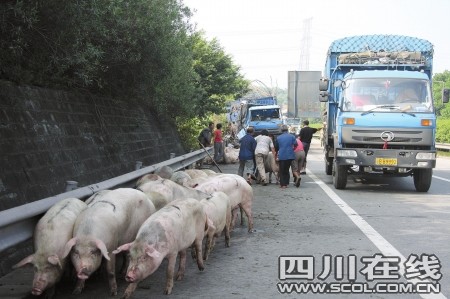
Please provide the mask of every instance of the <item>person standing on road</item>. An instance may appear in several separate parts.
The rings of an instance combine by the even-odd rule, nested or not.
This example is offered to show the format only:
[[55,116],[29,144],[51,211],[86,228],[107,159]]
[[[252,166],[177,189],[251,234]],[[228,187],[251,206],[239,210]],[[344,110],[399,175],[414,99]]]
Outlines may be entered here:
[[214,132],[214,159],[216,163],[217,163],[221,162],[224,157],[224,151],[222,133],[222,125],[223,124],[219,123],[216,125],[216,129]]
[[293,175],[295,178],[295,183],[296,187],[299,187],[301,181],[300,170],[304,163],[305,157],[305,153],[303,145],[298,135],[296,139],[297,145],[297,146],[294,151],[295,157],[295,158],[292,162],[292,166],[291,164]]
[[[208,127],[203,129],[200,133],[198,137],[198,141],[200,145],[200,148],[205,148],[211,146],[212,132],[213,132],[214,124],[213,122],[209,122],[209,123]],[[203,165],[204,159],[203,159],[199,161],[199,167],[201,168]]]
[[305,153],[305,159],[300,171],[300,174],[306,174],[306,169],[307,157],[311,142],[313,136],[316,132],[320,130],[320,129],[313,128],[309,127],[309,122],[310,121],[307,120],[303,121],[303,126],[300,131],[299,135],[300,139],[302,142]]
[[269,135],[268,131],[265,128],[258,137],[255,138],[257,145],[256,144],[255,155],[256,164],[261,180],[261,185],[266,186],[267,184],[266,173],[264,164],[271,149],[274,158],[276,154],[273,142]]
[[275,149],[276,147],[277,155],[276,160],[279,161],[279,170],[280,184],[280,188],[285,189],[289,185],[290,175],[289,171],[291,166],[292,161],[295,159],[295,155],[294,150],[297,146],[296,139],[294,135],[288,133],[288,129],[287,125],[283,125],[281,129],[282,134],[277,137],[276,142]]
[[246,132],[248,133],[245,136],[241,138],[240,142],[239,159],[239,164],[238,175],[244,177],[244,167],[246,171],[247,181],[252,186],[252,179],[255,179],[254,174],[254,163],[255,157],[256,141],[254,137],[253,138],[254,128],[252,127],[248,127]]

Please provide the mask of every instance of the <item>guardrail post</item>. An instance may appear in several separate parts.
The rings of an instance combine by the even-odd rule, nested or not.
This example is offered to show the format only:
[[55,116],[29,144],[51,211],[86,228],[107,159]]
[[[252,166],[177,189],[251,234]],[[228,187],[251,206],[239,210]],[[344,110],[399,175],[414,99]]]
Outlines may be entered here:
[[174,153],[170,153],[170,159],[172,159],[176,157],[176,154]]
[[143,164],[143,162],[141,161],[136,161],[135,167],[135,171],[136,170],[142,169],[141,168]]
[[66,185],[65,192],[69,192],[70,191],[78,188],[78,182],[76,181],[66,181]]

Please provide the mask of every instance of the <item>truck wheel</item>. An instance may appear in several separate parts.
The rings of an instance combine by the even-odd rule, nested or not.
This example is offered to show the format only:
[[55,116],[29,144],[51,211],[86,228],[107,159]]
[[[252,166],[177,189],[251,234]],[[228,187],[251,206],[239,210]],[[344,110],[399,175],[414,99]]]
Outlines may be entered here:
[[347,182],[347,166],[343,165],[337,165],[336,161],[334,161],[333,166],[333,183],[335,188],[338,189],[345,189]]
[[432,170],[431,168],[429,169],[415,169],[413,175],[414,184],[416,191],[421,192],[427,192],[429,189],[431,184],[432,176]]
[[325,156],[325,171],[327,175],[332,175],[333,162],[333,158],[328,158],[330,157]]

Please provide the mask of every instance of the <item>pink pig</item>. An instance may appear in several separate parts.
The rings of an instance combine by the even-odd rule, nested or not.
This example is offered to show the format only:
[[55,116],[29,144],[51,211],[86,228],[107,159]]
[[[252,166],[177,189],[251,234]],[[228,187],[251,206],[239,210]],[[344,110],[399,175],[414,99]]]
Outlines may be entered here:
[[69,198],[60,201],[51,207],[36,225],[34,233],[34,245],[36,252],[21,261],[13,267],[14,269],[25,265],[29,263],[33,264],[35,269],[32,291],[33,295],[39,296],[46,290],[46,298],[52,298],[55,290],[55,285],[61,278],[67,263],[67,259],[63,257],[63,252],[65,244],[72,236],[74,224],[78,216],[87,206],[84,202],[76,198]]
[[202,240],[204,235],[208,228],[208,220],[201,204],[195,199],[189,198],[187,199],[175,200],[156,212],[145,221],[141,227],[134,241],[119,247],[112,253],[116,254],[122,251],[129,251],[130,262],[125,279],[130,283],[125,292],[122,298],[129,299],[134,292],[138,283],[146,278],[157,270],[164,258],[168,259],[166,287],[164,293],[169,295],[172,291],[175,267],[177,255],[180,254],[179,268],[177,274],[176,279],[181,280],[184,275],[186,256],[186,249],[194,244],[197,255],[197,264],[200,271],[203,271],[204,267],[202,256]]
[[83,211],[78,217],[74,227],[73,238],[67,242],[63,256],[71,255],[71,259],[76,271],[78,279],[74,294],[80,294],[83,290],[85,281],[99,268],[103,257],[107,260],[106,265],[108,276],[111,295],[117,295],[117,285],[115,273],[115,256],[108,253],[113,250],[120,244],[132,241],[143,222],[156,210],[151,200],[142,192],[131,188],[120,188],[111,191],[107,190],[99,192],[88,200],[88,208]]

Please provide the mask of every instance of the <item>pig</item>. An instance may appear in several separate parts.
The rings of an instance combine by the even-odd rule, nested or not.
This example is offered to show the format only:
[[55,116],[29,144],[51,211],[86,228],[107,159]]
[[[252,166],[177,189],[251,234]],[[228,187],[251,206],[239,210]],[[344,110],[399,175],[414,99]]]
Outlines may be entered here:
[[147,175],[139,179],[138,183],[136,188],[142,191],[147,194],[150,192],[160,193],[164,199],[165,198],[167,202],[182,198],[193,198],[200,199],[209,197],[210,195],[204,192],[195,189],[182,186],[170,180],[162,178],[153,174]]
[[67,258],[63,257],[64,247],[72,236],[74,225],[78,216],[87,206],[84,202],[76,198],[67,198],[53,205],[38,222],[35,228],[34,235],[34,243],[35,253],[25,258],[13,267],[15,269],[29,263],[34,265],[35,270],[32,289],[32,294],[38,296],[45,292],[47,298],[52,298],[55,292],[55,285],[61,278],[67,264]]
[[200,170],[204,172],[209,176],[213,176],[218,174],[218,173],[210,169],[202,169]]
[[63,257],[71,255],[71,259],[76,271],[78,279],[77,284],[73,292],[75,294],[80,294],[84,287],[85,282],[100,266],[103,257],[107,260],[106,265],[111,295],[117,295],[117,285],[115,271],[115,255],[110,255],[109,252],[115,249],[118,245],[132,241],[143,222],[156,210],[150,199],[141,191],[130,188],[120,188],[106,192],[100,192],[90,199],[88,207],[79,215],[74,225],[73,238],[66,243],[64,250]]
[[231,204],[232,214],[232,222],[231,227],[233,227],[236,220],[238,208],[241,208],[246,214],[248,221],[248,231],[252,233],[253,229],[252,205],[253,199],[253,189],[244,178],[238,175],[230,174],[220,174],[222,175],[212,176],[207,180],[198,184],[194,189],[200,190],[206,193],[211,194],[216,191],[222,191],[228,195]]
[[149,217],[142,225],[137,234],[136,238],[133,242],[124,244],[117,248],[113,253],[117,254],[123,251],[129,251],[129,265],[125,279],[130,283],[124,293],[122,298],[127,299],[131,297],[135,290],[138,283],[146,278],[157,270],[164,258],[168,259],[166,287],[163,293],[168,294],[172,292],[175,267],[177,255],[180,254],[179,268],[176,277],[177,280],[181,280],[184,275],[186,256],[186,249],[192,245],[196,247],[197,265],[200,271],[204,271],[204,266],[202,256],[202,240],[205,233],[208,229],[208,221],[202,205],[197,199],[190,198],[173,201]]
[[194,188],[201,183],[203,183],[209,180],[210,180],[211,177],[196,177],[198,178],[188,180],[183,183],[183,186],[187,187]]
[[175,171],[170,179],[176,183],[180,185],[182,185],[187,181],[191,179],[190,175],[184,171]]
[[155,174],[161,177],[166,179],[170,179],[174,172],[174,171],[171,167],[167,166],[163,166],[158,168],[157,168],[154,173]]
[[275,176],[276,182],[278,185],[279,181],[279,168],[278,164],[275,160],[274,156],[273,156],[272,152],[269,152],[269,153],[264,161],[264,166],[267,173],[269,173],[269,183],[273,182],[272,181],[272,174],[276,175]]
[[198,177],[207,177],[208,175],[207,173],[202,170],[198,169],[186,169],[185,172],[193,179],[197,178]]
[[200,201],[207,216],[210,221],[206,235],[205,249],[203,252],[203,259],[207,260],[209,254],[213,248],[215,244],[215,238],[220,236],[223,231],[225,235],[225,243],[226,247],[229,247],[230,237],[231,213],[231,206],[229,198],[224,192],[218,191],[220,192],[214,192],[210,198],[204,199]]

